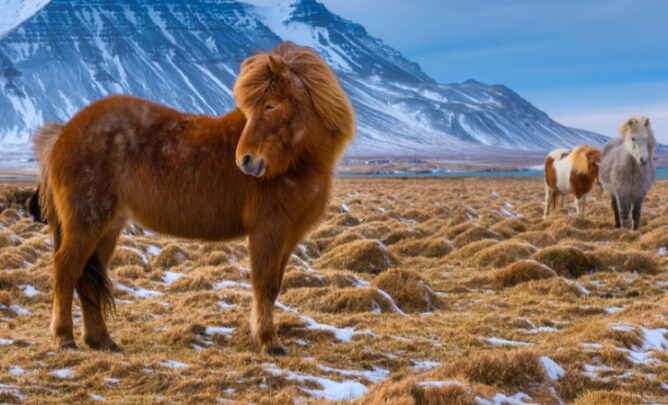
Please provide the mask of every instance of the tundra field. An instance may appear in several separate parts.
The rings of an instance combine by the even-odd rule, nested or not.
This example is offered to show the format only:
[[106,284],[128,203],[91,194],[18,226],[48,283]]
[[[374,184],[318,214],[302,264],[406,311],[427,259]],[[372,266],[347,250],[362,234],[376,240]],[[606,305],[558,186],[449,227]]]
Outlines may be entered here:
[[[52,288],[51,245],[46,226],[32,222],[25,207],[35,184],[10,182],[0,185],[0,403],[88,403],[102,401],[113,403],[273,403],[352,401],[362,404],[607,404],[668,402],[668,181],[658,181],[647,196],[638,233],[613,227],[608,200],[596,185],[588,200],[586,218],[575,218],[572,201],[550,218],[542,218],[544,191],[542,179],[512,178],[380,179],[336,179],[334,195],[326,218],[297,249],[287,269],[275,313],[281,339],[289,355],[282,357],[263,356],[249,339],[250,291],[246,240],[218,243],[180,240],[147,232],[133,225],[124,232],[109,270],[115,286],[116,313],[109,323],[112,336],[124,351],[118,354],[89,350],[78,335],[78,351],[55,351],[49,330]],[[75,306],[75,324],[81,326],[80,310]]]

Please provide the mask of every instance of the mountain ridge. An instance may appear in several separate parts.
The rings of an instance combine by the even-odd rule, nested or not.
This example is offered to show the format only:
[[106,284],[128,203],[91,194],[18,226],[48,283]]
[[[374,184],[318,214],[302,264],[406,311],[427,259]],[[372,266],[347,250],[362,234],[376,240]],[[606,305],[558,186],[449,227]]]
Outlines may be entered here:
[[601,145],[607,138],[592,132],[564,127],[504,85],[489,86],[474,80],[452,84],[438,84],[412,62],[379,39],[373,37],[360,25],[330,12],[323,4],[313,0],[302,0],[273,7],[261,7],[233,0],[203,0],[196,2],[184,0],[124,0],[114,1],[54,0],[0,40],[0,145],[13,150],[24,150],[34,129],[48,120],[66,121],[88,103],[112,93],[127,93],[189,112],[219,115],[235,107],[231,91],[241,61],[258,49],[270,49],[284,39],[314,47],[334,69],[355,106],[358,125],[356,140],[347,151],[346,156],[445,155],[464,149],[484,152],[495,149],[534,151],[585,143]]

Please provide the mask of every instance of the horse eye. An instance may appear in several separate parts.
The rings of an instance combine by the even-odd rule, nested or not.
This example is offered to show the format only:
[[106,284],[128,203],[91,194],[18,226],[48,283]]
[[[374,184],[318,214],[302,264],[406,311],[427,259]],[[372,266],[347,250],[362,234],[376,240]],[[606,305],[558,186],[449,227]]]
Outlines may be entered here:
[[265,106],[265,110],[272,110],[276,108],[276,105],[272,103],[267,103]]
[[635,137],[634,137],[632,137],[632,141],[634,141],[635,143],[636,139]]

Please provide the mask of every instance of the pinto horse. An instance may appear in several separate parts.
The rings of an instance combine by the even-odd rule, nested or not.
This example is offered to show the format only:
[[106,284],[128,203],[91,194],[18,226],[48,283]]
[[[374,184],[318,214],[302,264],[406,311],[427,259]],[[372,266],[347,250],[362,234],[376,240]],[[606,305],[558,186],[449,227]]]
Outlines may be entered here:
[[601,153],[599,149],[589,145],[581,145],[570,151],[563,149],[558,149],[550,152],[545,161],[545,202],[544,217],[556,209],[558,199],[570,194],[574,194],[576,201],[576,207],[578,215],[584,217],[585,213],[585,203],[587,194],[591,189],[598,176],[598,166],[601,159]]
[[73,291],[77,291],[81,301],[84,340],[89,347],[96,349],[120,350],[109,335],[105,322],[106,315],[113,307],[111,283],[105,271],[125,222],[132,221],[154,231],[181,237],[215,241],[248,236],[251,267],[250,277],[253,295],[251,334],[263,351],[270,354],[284,354],[273,321],[273,309],[288,259],[298,243],[325,213],[337,159],[354,136],[354,114],[350,102],[331,69],[314,50],[286,42],[269,51],[250,56],[241,65],[234,92],[238,108],[222,116],[192,115],[130,96],[113,96],[95,102],[78,113],[66,124],[49,123],[35,135],[34,148],[40,164],[40,203],[54,237],[54,285],[52,329],[57,345],[62,348],[75,348],[72,319]]

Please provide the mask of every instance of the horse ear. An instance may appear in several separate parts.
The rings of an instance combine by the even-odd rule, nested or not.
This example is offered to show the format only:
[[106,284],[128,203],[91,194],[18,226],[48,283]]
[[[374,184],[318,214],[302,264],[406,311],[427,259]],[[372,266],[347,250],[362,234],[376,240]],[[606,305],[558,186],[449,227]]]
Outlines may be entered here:
[[651,126],[650,125],[650,121],[649,118],[645,118],[644,126],[645,125],[647,127]]
[[628,128],[635,126],[636,122],[635,118],[630,118],[624,122],[619,128],[619,131],[622,137],[624,138],[626,134]]
[[285,66],[281,60],[280,57],[269,54],[268,57],[269,65],[270,69],[274,75],[279,76],[283,73]]

